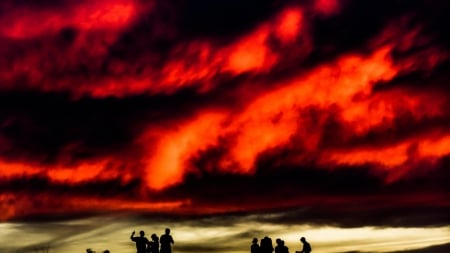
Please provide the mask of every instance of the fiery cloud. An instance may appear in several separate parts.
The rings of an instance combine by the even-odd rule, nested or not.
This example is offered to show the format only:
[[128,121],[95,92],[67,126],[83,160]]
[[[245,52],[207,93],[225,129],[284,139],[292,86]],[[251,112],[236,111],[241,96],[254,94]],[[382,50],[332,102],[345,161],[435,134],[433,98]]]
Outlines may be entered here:
[[[178,6],[174,1],[117,0],[113,1],[72,1],[68,0],[37,5],[27,1],[5,1],[1,4],[0,27],[0,201],[0,220],[66,213],[74,214],[107,210],[131,210],[178,213],[177,208],[183,207],[186,213],[197,214],[304,207],[319,208],[325,203],[332,209],[359,201],[375,200],[396,208],[427,206],[448,211],[447,167],[450,153],[449,54],[449,37],[444,31],[447,3],[439,2],[432,8],[423,1],[402,2],[393,7],[389,1],[341,1],[321,0],[301,2],[255,1],[239,4],[235,1],[219,1],[215,3],[187,1]],[[365,211],[384,211],[386,206],[372,203]],[[422,196],[415,199],[408,197],[411,192]],[[412,182],[419,182],[423,187],[417,190]]]

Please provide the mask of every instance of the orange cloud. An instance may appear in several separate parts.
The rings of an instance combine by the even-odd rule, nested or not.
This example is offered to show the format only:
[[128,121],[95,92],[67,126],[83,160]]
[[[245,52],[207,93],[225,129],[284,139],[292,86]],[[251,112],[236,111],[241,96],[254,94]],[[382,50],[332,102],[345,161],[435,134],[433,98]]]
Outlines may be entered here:
[[[323,109],[336,104],[344,109],[352,100],[354,96],[361,93],[370,95],[372,86],[378,81],[391,79],[397,71],[388,57],[389,49],[384,48],[377,51],[367,58],[351,55],[341,57],[335,63],[318,67],[310,72],[287,81],[279,88],[269,91],[252,102],[247,107],[236,119],[231,128],[237,130],[237,144],[233,147],[231,152],[232,156],[245,171],[249,171],[258,155],[263,151],[277,146],[286,145],[297,130],[302,128],[300,111],[313,105]],[[303,145],[310,146],[309,142]],[[312,131],[320,131],[319,128]]]
[[221,123],[224,119],[224,115],[220,113],[210,112],[206,112],[191,120],[162,129],[154,129],[150,128],[148,132],[141,137],[140,142],[148,151],[147,158],[144,158],[145,166],[145,178],[149,187],[155,189],[160,189],[181,182],[185,174],[189,168],[189,159],[203,149],[209,148],[208,146],[216,144],[218,135],[221,131]]
[[285,43],[294,41],[298,35],[302,32],[305,26],[305,22],[304,15],[302,10],[298,8],[296,9],[292,8],[286,10],[280,14],[279,20],[276,26],[275,31],[278,38]]

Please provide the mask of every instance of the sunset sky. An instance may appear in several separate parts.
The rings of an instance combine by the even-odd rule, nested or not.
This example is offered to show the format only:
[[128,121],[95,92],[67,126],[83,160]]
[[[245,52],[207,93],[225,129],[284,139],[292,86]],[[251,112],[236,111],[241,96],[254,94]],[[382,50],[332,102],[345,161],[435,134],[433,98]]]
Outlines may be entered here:
[[304,236],[313,245],[313,252],[355,252],[450,253],[450,37],[450,0],[55,0],[0,0],[0,253],[29,253],[48,246],[51,253],[79,253],[90,247],[98,253],[108,248],[112,253],[136,252],[129,236],[133,230],[161,235],[170,226],[175,241],[174,253],[248,253],[252,238],[268,236],[285,240],[291,253],[301,249],[300,237]]

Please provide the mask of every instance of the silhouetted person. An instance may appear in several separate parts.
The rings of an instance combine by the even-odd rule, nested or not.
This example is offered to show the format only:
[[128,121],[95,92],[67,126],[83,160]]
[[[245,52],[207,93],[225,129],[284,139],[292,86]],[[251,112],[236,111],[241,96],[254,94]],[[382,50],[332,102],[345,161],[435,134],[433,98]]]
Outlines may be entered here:
[[174,241],[171,235],[170,234],[170,229],[168,228],[165,229],[165,234],[161,235],[160,240],[161,247],[160,250],[161,253],[171,253],[172,251],[172,244],[174,244]]
[[103,253],[110,253],[110,252],[107,248],[104,252],[103,250]]
[[276,238],[276,242],[277,246],[275,248],[275,253],[289,253],[288,247],[286,245],[285,247],[285,242],[282,240],[278,238],[277,240]]
[[282,242],[283,252],[284,253],[289,253],[289,248],[285,245],[285,241],[284,240],[280,241]]
[[134,237],[135,231],[133,231],[130,237],[130,239],[136,243],[136,245],[137,253],[146,253],[147,247],[149,244],[149,240],[145,237],[145,233],[144,231],[140,231],[140,237]]
[[261,253],[260,250],[260,246],[258,244],[258,239],[256,238],[255,237],[252,241],[251,249],[251,253]]
[[310,245],[306,240],[304,237],[301,237],[300,241],[303,243],[303,247],[302,251],[296,251],[296,253],[309,253],[313,250],[312,249]]
[[266,236],[262,239],[261,238],[260,247],[260,252],[263,253],[272,253],[274,249],[273,247],[272,240],[270,237]]
[[281,240],[282,239],[277,238],[276,241],[277,246],[275,246],[275,253],[282,253]]
[[148,251],[150,253],[158,253],[160,252],[159,247],[159,239],[157,235],[156,234],[152,234],[151,237],[152,241],[150,241]]

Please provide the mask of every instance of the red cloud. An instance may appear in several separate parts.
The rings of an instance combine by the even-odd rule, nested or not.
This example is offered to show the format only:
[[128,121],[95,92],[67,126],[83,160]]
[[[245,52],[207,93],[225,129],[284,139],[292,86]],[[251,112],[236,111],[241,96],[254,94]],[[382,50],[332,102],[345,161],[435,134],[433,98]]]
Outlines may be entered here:
[[[433,35],[425,33],[425,25],[412,26],[409,18],[401,18],[360,43],[360,47],[339,52],[318,47],[320,39],[314,30],[317,20],[337,14],[346,6],[340,6],[338,1],[313,1],[312,5],[284,7],[245,31],[225,39],[212,36],[185,37],[176,28],[162,35],[157,30],[164,26],[152,4],[144,5],[139,1],[106,1],[67,3],[60,8],[42,7],[10,7],[8,12],[0,18],[0,54],[4,56],[0,62],[0,93],[64,94],[63,102],[75,106],[82,104],[89,123],[104,115],[89,112],[90,101],[104,101],[108,105],[141,99],[133,105],[137,108],[147,100],[155,101],[148,113],[128,117],[130,112],[118,106],[109,114],[120,117],[116,122],[135,120],[130,124],[103,126],[107,132],[111,128],[126,128],[123,145],[106,154],[99,150],[109,148],[90,140],[93,134],[73,122],[59,125],[58,119],[27,115],[27,109],[12,107],[13,116],[0,118],[0,180],[8,182],[25,178],[45,178],[50,185],[73,187],[112,181],[120,187],[137,182],[138,187],[132,188],[138,202],[128,201],[122,196],[116,198],[69,196],[66,204],[60,205],[48,195],[33,196],[43,205],[57,206],[58,211],[100,209],[132,209],[167,210],[190,204],[190,199],[159,201],[148,198],[183,185],[189,176],[200,176],[204,173],[250,177],[265,169],[264,159],[277,161],[266,166],[312,167],[331,171],[348,167],[361,167],[374,173],[374,177],[390,183],[401,181],[423,164],[430,166],[431,170],[450,154],[450,134],[448,130],[448,90],[441,85],[427,82],[448,60],[448,49],[435,44]],[[29,208],[25,194],[0,193],[2,220],[21,215],[20,208]],[[64,134],[75,133],[66,143],[55,142],[53,146],[35,137],[46,130],[45,123],[35,126],[33,120],[59,126]],[[54,148],[42,157],[31,156],[23,136]],[[411,74],[427,79],[419,86],[408,84]],[[279,205],[301,205],[301,200],[293,199]],[[204,212],[213,212],[223,208],[204,205]],[[202,160],[208,160],[206,169],[197,164]],[[36,212],[51,212],[44,206]],[[155,22],[146,22],[153,17]]]

